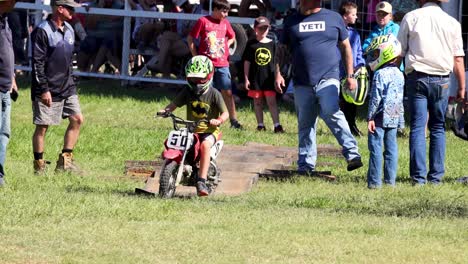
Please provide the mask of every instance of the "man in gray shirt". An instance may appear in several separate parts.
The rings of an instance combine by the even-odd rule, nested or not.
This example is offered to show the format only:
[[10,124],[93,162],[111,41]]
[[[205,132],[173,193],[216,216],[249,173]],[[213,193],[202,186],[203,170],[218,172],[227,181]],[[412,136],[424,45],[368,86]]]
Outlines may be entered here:
[[6,14],[12,10],[15,4],[16,0],[0,0],[0,55],[1,53],[0,62],[0,113],[0,187],[4,186],[5,182],[4,181],[4,165],[7,145],[9,141],[11,131],[10,126],[11,100],[12,95],[14,99],[14,94],[17,94],[17,88],[14,75],[14,55],[12,43],[12,34],[7,21]]

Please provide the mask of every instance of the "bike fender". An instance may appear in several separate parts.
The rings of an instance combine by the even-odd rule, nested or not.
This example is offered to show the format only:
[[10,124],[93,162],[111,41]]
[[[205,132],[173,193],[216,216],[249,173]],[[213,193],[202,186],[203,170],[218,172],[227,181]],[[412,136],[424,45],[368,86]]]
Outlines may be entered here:
[[183,155],[182,151],[178,150],[171,149],[167,149],[163,151],[162,155],[163,159],[167,159],[177,161],[175,162],[180,163]]

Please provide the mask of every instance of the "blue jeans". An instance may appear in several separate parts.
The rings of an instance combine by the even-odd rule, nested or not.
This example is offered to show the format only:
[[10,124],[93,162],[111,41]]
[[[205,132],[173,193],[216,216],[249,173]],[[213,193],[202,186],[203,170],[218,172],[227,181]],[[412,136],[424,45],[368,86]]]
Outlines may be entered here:
[[[435,184],[439,184],[444,174],[445,148],[446,148],[445,137],[445,114],[448,102],[449,88],[449,78],[430,76],[414,72],[408,75],[407,81],[410,117],[410,175],[414,184],[425,184],[427,175],[427,181]],[[426,148],[425,129],[427,120],[430,133],[429,156],[429,173],[427,173],[426,162]]]
[[0,177],[3,177],[5,175],[4,170],[4,166],[6,155],[6,150],[9,140],[11,129],[10,121],[11,103],[10,92],[5,92],[7,93],[0,92],[1,109],[0,110]]
[[299,155],[298,156],[298,171],[313,171],[315,168],[317,157],[316,130],[316,122],[319,115],[325,122],[339,143],[342,147],[342,153],[346,159],[348,161],[361,156],[358,152],[357,142],[351,134],[350,129],[343,113],[339,107],[339,88],[340,82],[336,79],[323,79],[315,86],[309,86],[295,85],[294,96],[296,111],[298,118]]
[[215,69],[213,77],[213,87],[214,87],[219,90],[230,90],[232,89],[231,82],[231,76],[230,72],[229,67],[215,67]]
[[367,176],[368,188],[379,188],[382,184],[381,176],[382,164],[382,149],[384,146],[383,158],[384,156],[384,183],[393,186],[395,185],[398,163],[397,128],[388,128],[376,127],[376,131],[373,133],[368,132],[368,137],[369,161],[369,166]]

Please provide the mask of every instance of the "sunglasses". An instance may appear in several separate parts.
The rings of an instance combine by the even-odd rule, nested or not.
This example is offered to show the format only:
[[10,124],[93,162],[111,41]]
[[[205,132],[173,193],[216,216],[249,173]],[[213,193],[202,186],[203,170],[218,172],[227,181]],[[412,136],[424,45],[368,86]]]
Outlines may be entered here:
[[73,7],[63,5],[62,7],[66,9],[70,12],[75,12],[75,8]]

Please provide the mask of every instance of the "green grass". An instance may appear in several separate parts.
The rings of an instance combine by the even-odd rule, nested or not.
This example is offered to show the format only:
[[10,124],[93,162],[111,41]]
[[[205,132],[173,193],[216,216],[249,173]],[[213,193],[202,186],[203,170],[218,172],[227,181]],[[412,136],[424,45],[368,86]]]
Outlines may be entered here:
[[[41,177],[33,175],[31,141],[33,130],[29,89],[22,89],[19,101],[13,104],[12,121],[12,137],[9,145],[6,167],[8,186],[0,190],[0,263],[298,263],[465,263],[468,258],[468,186],[455,183],[456,179],[467,174],[467,162],[468,149],[465,142],[448,133],[445,185],[439,186],[411,187],[408,175],[408,139],[399,139],[400,156],[397,187],[371,191],[366,189],[365,168],[347,173],[344,159],[319,157],[319,161],[330,161],[336,165],[318,168],[331,171],[340,178],[335,184],[315,179],[296,178],[286,181],[270,181],[260,180],[252,192],[236,197],[218,197],[164,200],[133,195],[134,188],[143,186],[142,182],[123,176],[125,160],[150,160],[159,155],[162,143],[170,128],[170,120],[157,120],[153,118],[155,112],[165,106],[175,94],[154,88],[139,89],[120,87],[117,82],[83,82],[80,93],[85,122],[75,151],[77,161],[87,171],[84,177],[50,173]],[[252,141],[284,146],[297,146],[296,119],[291,107],[282,104],[281,120],[288,133],[281,135],[255,132],[256,124],[251,102],[246,99],[239,108],[240,119],[248,129],[242,132],[231,130],[225,125],[223,131],[226,144],[241,144]],[[60,126],[51,128],[47,133],[45,158],[54,164],[62,147],[63,133],[66,127],[66,121]],[[318,143],[338,145],[324,123],[319,122]],[[367,140],[365,136],[358,140],[365,164],[368,159]],[[272,129],[271,119],[266,112],[265,121],[267,127]],[[364,132],[366,124],[361,120],[358,125]],[[177,113],[184,115],[184,108]],[[23,82],[21,88],[29,85]]]

